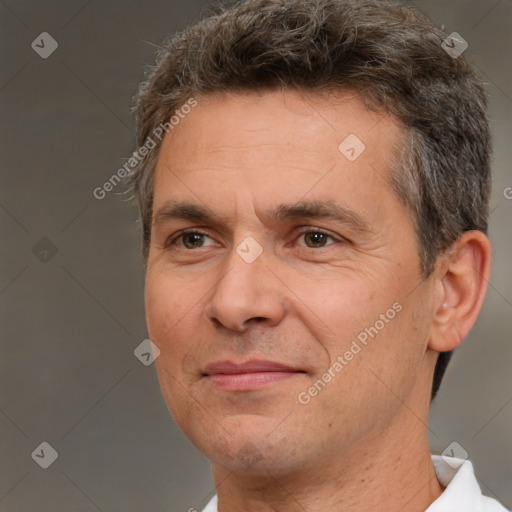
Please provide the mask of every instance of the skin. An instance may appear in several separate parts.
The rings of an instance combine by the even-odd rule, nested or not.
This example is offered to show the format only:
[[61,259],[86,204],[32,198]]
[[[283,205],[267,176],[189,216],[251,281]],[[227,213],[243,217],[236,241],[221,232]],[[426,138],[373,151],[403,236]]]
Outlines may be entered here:
[[[198,98],[198,104],[164,139],[156,166],[152,234],[147,270],[145,296],[149,336],[162,352],[155,362],[163,395],[177,424],[197,448],[211,460],[221,512],[248,511],[392,510],[423,511],[443,492],[431,462],[427,434],[432,376],[438,352],[458,347],[474,323],[482,304],[490,270],[490,241],[481,232],[467,232],[438,261],[434,273],[425,280],[421,274],[413,218],[387,181],[401,127],[389,116],[368,111],[357,95],[339,94],[331,99],[294,90],[237,95],[224,93]],[[302,372],[254,390],[226,390],[214,385],[204,374],[206,364],[221,360],[243,362],[252,359],[276,360]],[[402,308],[331,380],[305,405],[298,400],[346,352],[364,329],[374,325],[397,302]],[[279,204],[296,205],[305,201],[336,204],[362,218],[364,230],[346,220],[312,216],[271,219],[270,214]],[[215,212],[216,219],[184,219],[162,214],[174,202],[188,202]],[[367,148],[351,162],[337,148],[349,134],[355,134]],[[247,248],[247,237],[253,237],[263,252],[250,264],[236,250]],[[179,236],[184,229],[198,231],[200,235]]]

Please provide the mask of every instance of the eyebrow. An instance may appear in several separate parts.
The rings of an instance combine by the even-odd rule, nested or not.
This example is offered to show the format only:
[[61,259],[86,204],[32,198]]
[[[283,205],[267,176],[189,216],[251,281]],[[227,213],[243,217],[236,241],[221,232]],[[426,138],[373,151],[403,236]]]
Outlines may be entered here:
[[[369,233],[373,232],[368,222],[358,213],[332,201],[303,200],[293,204],[280,204],[264,216],[270,222],[277,222],[292,219],[306,218],[317,219],[330,219],[347,225],[355,231],[363,233]],[[225,219],[206,206],[188,202],[176,202],[171,200],[164,203],[154,214],[152,225],[156,226],[171,220],[177,219],[186,220],[202,223],[225,224]]]

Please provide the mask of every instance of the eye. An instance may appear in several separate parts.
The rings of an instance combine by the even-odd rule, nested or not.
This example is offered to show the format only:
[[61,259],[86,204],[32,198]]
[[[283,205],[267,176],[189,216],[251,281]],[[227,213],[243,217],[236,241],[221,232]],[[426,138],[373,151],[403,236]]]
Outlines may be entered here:
[[[215,241],[205,233],[195,230],[182,231],[171,237],[166,244],[166,248],[170,248],[174,247],[178,249],[193,250],[215,245]],[[310,228],[299,234],[295,242],[299,246],[308,248],[319,249],[343,240],[337,239],[332,235],[316,228],[314,229]],[[303,239],[303,243],[298,242]]]
[[[335,241],[333,236],[320,230],[316,229],[309,229],[302,232],[297,239],[298,242],[302,237],[305,243],[305,247],[310,248],[322,248],[328,245],[332,245]],[[331,243],[327,243],[329,239],[333,242]]]
[[180,249],[185,249],[190,250],[205,247],[204,243],[206,238],[214,242],[209,236],[201,232],[197,231],[183,231],[170,239],[166,245],[167,249],[172,246],[176,246]]

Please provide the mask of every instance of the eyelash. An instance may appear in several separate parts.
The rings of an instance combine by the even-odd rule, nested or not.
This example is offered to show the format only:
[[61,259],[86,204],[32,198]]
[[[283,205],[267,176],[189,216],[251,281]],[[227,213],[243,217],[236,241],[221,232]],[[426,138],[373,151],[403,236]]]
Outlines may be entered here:
[[[208,234],[196,229],[191,229],[187,230],[184,230],[180,232],[169,238],[165,245],[165,249],[170,249],[176,242],[184,237],[184,236],[193,234],[211,238]],[[338,243],[347,242],[347,240],[342,237],[337,237],[321,229],[317,228],[304,228],[297,236],[294,241],[297,241],[299,237],[308,234],[320,234],[332,239],[333,241]],[[334,244],[327,244],[329,245],[317,248],[312,247],[300,246],[305,249],[322,249],[328,246]],[[188,251],[192,251],[195,249],[179,248]],[[203,248],[202,246],[197,249]]]

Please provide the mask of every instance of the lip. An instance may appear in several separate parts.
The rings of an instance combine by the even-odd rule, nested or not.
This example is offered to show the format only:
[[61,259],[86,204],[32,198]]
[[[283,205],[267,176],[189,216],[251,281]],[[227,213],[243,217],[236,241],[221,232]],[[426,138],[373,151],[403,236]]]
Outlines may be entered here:
[[203,372],[203,376],[214,386],[225,390],[236,391],[244,391],[260,389],[304,373],[303,371],[278,362],[254,359],[241,363],[236,363],[228,360],[215,362],[207,365]]

